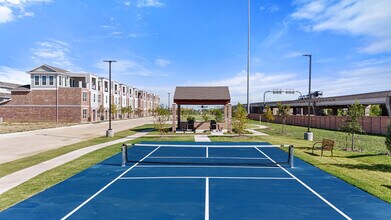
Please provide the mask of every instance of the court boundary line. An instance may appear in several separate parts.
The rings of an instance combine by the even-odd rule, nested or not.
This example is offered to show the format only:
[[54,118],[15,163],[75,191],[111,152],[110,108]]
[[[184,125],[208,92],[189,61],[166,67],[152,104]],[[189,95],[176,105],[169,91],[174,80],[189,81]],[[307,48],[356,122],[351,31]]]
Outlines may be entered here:
[[64,220],[68,218],[81,208],[90,201],[98,195],[115,182],[135,167],[141,162],[152,154],[160,148],[160,146],[156,146],[158,147],[156,148],[149,153],[147,155],[132,166],[123,172],[113,180],[107,184],[86,200],[70,212],[62,218],[60,219],[63,220]]
[[339,209],[326,199],[310,187],[293,174],[291,173],[279,164],[277,163],[271,158],[261,150],[256,147],[254,148],[256,149],[266,157],[268,158],[279,167],[289,175],[292,177],[307,189],[315,195],[332,208],[340,214],[347,219],[352,220],[351,218]]
[[181,157],[182,156],[157,156],[149,157],[149,159],[157,158],[166,159],[202,159],[206,158],[213,159],[228,159],[241,160],[239,159],[248,160],[264,160],[262,159],[268,160],[268,158],[264,157],[258,157],[260,158],[254,157],[209,157],[207,152],[207,157],[194,157],[188,156],[190,157],[185,156]]
[[260,147],[259,143],[258,145],[252,144],[254,145],[249,144],[245,145],[218,145],[208,144],[190,145],[170,144],[160,144],[162,145],[156,144],[134,144],[135,147],[155,147],[159,146],[165,148],[163,147],[180,148],[187,148],[185,147],[194,148],[206,148],[204,147],[213,148],[253,148],[257,147],[264,148],[270,148],[285,147],[289,147],[289,145],[275,145],[265,144]]
[[290,177],[259,177],[253,176],[255,177],[249,176],[242,176],[244,177],[236,176],[231,176],[233,177],[225,176],[220,176],[222,177],[216,176],[147,176],[143,177],[122,177],[118,179],[121,180],[142,180],[161,179],[229,179],[248,180],[295,180],[294,178]]
[[240,168],[259,169],[279,169],[279,167],[259,166],[234,166],[226,165],[228,166],[218,165],[214,165],[216,166],[210,165],[146,165],[140,164],[142,165],[138,165],[137,168],[187,168],[191,167],[196,168]]
[[209,179],[207,176],[205,179],[205,220],[209,220]]

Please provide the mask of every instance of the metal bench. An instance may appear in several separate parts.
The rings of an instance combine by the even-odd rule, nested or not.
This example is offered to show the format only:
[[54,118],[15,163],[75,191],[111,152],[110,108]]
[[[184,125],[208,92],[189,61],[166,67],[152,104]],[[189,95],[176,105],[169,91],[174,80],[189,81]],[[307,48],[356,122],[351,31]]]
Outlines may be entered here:
[[315,142],[312,147],[312,154],[314,153],[315,145],[320,143],[322,144],[320,148],[321,152],[321,156],[323,156],[323,151],[326,150],[331,151],[331,156],[333,156],[333,150],[335,143],[335,141],[330,139],[324,139],[320,142]]

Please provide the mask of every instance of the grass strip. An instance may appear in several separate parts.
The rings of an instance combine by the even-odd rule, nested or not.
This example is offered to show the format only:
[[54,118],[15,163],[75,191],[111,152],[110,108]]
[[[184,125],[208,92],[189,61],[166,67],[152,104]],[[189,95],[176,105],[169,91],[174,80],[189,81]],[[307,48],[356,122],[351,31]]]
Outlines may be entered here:
[[136,133],[138,131],[153,128],[150,126],[140,126],[138,127],[118,132],[116,132],[114,137],[106,137],[104,136],[80,142],[51,150],[29,156],[23,158],[8,162],[0,164],[0,178],[7,175],[18,171],[38,164],[76,150],[94,145],[108,142],[120,139]]
[[[0,209],[1,211],[51,187],[52,186],[67,179],[100,162],[120,152],[119,150],[121,144],[116,144],[95,151],[82,156],[81,157],[45,172],[8,191],[0,195]],[[177,137],[165,138],[142,137],[125,143],[131,144],[132,143],[138,143],[144,141],[152,141],[156,142],[163,141],[185,141],[192,142],[195,140],[191,137]]]

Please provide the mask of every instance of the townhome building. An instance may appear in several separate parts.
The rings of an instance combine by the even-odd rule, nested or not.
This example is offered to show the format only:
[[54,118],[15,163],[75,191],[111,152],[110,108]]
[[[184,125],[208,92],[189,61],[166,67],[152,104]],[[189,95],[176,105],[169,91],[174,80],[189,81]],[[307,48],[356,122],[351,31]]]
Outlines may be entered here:
[[[11,92],[0,104],[0,116],[4,121],[31,122],[69,122],[76,123],[100,121],[109,119],[109,79],[90,73],[78,73],[72,72],[59,68],[47,65],[43,65],[27,72],[30,76],[31,84],[22,86],[18,85],[14,88],[7,90]],[[113,117],[115,119],[132,117],[128,110],[130,106],[133,111],[138,109],[138,98],[135,94],[139,90],[112,80],[112,104],[116,106],[117,110]],[[145,113],[139,116],[147,116]],[[148,111],[148,109],[143,109],[143,111]]]

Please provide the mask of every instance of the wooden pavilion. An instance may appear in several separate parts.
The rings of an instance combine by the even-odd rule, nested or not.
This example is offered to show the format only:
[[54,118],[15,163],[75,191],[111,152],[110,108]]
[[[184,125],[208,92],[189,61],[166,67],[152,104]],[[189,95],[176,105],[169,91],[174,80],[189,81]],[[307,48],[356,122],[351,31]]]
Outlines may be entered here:
[[178,86],[175,91],[174,98],[174,102],[172,106],[172,130],[175,131],[178,129],[181,129],[181,117],[180,113],[181,105],[224,105],[224,125],[226,129],[230,132],[232,131],[232,107],[230,103],[230,95],[228,86],[197,86],[199,87],[191,86]]

